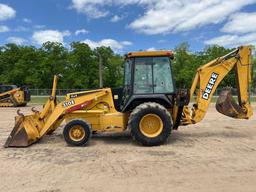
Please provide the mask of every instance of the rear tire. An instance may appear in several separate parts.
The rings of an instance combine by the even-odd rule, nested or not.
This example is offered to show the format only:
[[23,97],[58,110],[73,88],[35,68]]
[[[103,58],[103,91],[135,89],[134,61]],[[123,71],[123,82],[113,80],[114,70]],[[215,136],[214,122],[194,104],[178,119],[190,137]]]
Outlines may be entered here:
[[68,123],[67,123],[65,127],[64,126],[63,135],[65,140],[69,145],[76,146],[82,146],[86,145],[89,141],[91,137],[91,128],[89,124],[82,120],[73,120]]
[[131,131],[132,138],[136,141],[145,146],[155,146],[163,144],[167,139],[171,133],[172,127],[173,125],[170,113],[166,110],[166,108],[159,104],[158,103],[148,102],[149,103],[144,103],[136,107],[131,114],[129,118],[128,125],[128,126]]
[[18,106],[22,107],[26,107],[27,105],[27,103],[23,103]]

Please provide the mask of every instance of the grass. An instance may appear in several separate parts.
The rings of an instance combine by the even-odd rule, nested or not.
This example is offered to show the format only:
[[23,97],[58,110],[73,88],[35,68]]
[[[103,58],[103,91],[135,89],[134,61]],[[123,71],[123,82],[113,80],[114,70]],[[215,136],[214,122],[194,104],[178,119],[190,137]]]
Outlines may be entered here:
[[[33,104],[35,104],[40,105],[45,104],[47,100],[49,97],[47,96],[31,96],[31,101],[28,103]],[[62,101],[65,99],[65,96],[57,96],[57,100],[61,102]]]

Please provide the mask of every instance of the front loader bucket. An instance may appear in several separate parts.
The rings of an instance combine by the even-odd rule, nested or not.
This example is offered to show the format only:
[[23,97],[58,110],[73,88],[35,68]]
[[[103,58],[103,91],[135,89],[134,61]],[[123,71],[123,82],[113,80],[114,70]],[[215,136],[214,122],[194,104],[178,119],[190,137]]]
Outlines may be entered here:
[[223,88],[220,93],[218,100],[217,98],[216,106],[215,106],[217,111],[220,113],[233,118],[240,118],[244,116],[244,112],[242,108],[237,104],[232,95],[232,92],[231,88]]
[[37,128],[38,127],[36,124],[35,115],[31,115],[29,116],[17,116],[15,119],[15,125],[12,131],[7,139],[5,144],[4,147],[26,147],[32,144],[38,140],[39,136],[39,132]]

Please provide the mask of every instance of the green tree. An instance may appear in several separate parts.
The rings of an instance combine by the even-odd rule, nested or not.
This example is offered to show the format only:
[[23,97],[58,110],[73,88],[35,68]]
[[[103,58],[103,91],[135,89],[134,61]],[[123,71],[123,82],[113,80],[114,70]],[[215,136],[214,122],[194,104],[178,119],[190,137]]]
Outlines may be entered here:
[[[40,69],[41,76],[40,78],[44,85],[40,85],[49,88],[52,86],[52,77],[56,74],[63,74],[63,71],[67,68],[68,64],[68,55],[69,55],[68,51],[61,43],[53,42],[45,42],[39,50],[40,54],[41,62],[39,65],[41,70]],[[64,87],[60,83],[59,88],[60,88]]]
[[9,73],[12,77],[12,78],[16,79],[15,85],[16,84],[20,86],[24,85],[28,85],[31,87],[41,87],[43,86],[43,82],[41,81],[40,66],[41,60],[39,51],[34,47],[30,46],[31,47],[27,46],[25,47],[21,47],[20,50],[21,53],[19,59],[16,63],[15,66]]
[[1,83],[16,84],[16,82],[19,86],[19,79],[18,77],[14,75],[13,71],[16,70],[18,70],[16,66],[22,54],[21,51],[21,47],[14,44],[6,44],[5,46],[1,47],[0,64],[1,73],[0,76],[0,81]]
[[[1,47],[0,48],[0,83],[23,85],[28,85],[32,88],[50,88],[52,85],[52,78],[54,74],[62,74],[63,76],[58,88],[81,89],[95,88],[99,87],[99,64],[100,58],[102,63],[104,87],[120,87],[123,83],[123,56],[117,54],[109,47],[99,47],[93,50],[86,43],[76,42],[71,43],[69,49],[63,46],[61,43],[47,42],[39,48],[31,46],[21,46],[13,44],[7,44]],[[190,51],[188,43],[181,43],[175,49],[175,59],[173,63],[173,72],[177,87],[182,88],[190,88],[194,76],[198,67],[207,63],[216,58],[224,55],[233,50],[218,46],[212,46],[206,47],[203,51],[194,53]],[[234,85],[235,79],[234,73],[229,74],[221,84],[221,86]],[[256,68],[256,60],[254,57],[253,63]]]
[[104,72],[104,81],[106,86],[111,87],[122,87],[123,83],[123,79],[124,71],[123,64],[124,60],[122,56],[118,55],[113,55],[113,56],[109,58],[108,62],[109,62],[107,67],[105,67]]
[[103,83],[104,87],[119,87],[122,85],[123,73],[123,58],[119,55],[115,54],[111,48],[110,47],[106,47],[102,46],[97,48],[94,50],[95,57],[96,55],[98,63],[99,66],[99,62],[102,62],[103,74]]
[[179,88],[188,88],[191,86],[194,75],[195,75],[196,69],[199,65],[199,64],[195,62],[195,55],[191,52],[189,51],[189,47],[188,43],[182,43],[176,47],[174,51],[175,53],[175,59],[173,63],[173,71],[174,77],[176,81],[176,86]]
[[[223,47],[215,45],[206,47],[203,51],[195,53],[191,52],[189,49],[189,45],[186,43],[182,43],[175,48],[175,60],[173,64],[173,69],[177,87],[182,88],[190,88],[194,77],[196,73],[197,68],[208,63],[209,62],[219,57],[223,56],[232,51],[232,49],[227,49]],[[228,76],[224,78],[224,79],[220,85],[220,87],[234,85],[235,81],[235,74],[233,70]]]
[[75,42],[71,43],[71,50],[69,54],[69,63],[66,69],[65,70],[64,86],[67,88],[94,88],[98,86],[98,80],[97,76],[98,72],[97,62],[94,53],[87,44],[78,42]]

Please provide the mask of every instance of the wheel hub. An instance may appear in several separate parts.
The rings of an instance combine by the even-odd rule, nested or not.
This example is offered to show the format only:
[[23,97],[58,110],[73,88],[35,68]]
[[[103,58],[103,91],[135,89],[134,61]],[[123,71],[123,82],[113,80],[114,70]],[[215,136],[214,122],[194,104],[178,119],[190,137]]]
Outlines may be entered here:
[[72,140],[76,141],[80,141],[84,138],[86,133],[85,133],[84,129],[80,126],[75,126],[71,128],[69,132],[69,135]]
[[163,124],[162,120],[158,115],[154,114],[148,114],[144,116],[143,116],[141,120],[140,119],[139,127],[141,132],[146,136],[151,138],[156,137],[161,134],[161,133],[163,129]]

